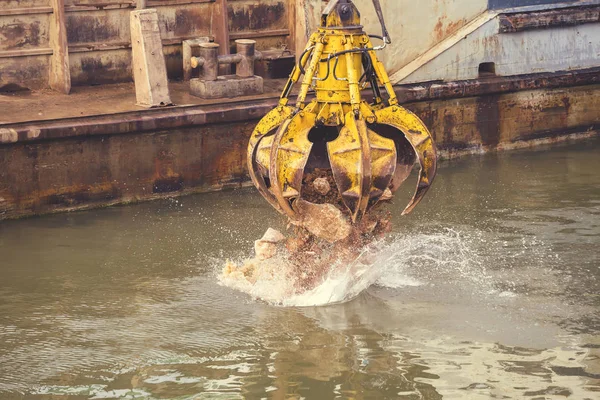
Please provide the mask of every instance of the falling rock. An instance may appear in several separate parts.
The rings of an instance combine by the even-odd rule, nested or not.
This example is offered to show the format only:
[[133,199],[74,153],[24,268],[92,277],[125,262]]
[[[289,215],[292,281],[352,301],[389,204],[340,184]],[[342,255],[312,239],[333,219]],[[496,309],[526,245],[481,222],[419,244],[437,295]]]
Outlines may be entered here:
[[375,229],[378,223],[378,219],[374,217],[371,215],[365,215],[362,219],[358,225],[360,232],[364,234],[368,234],[372,233]]
[[289,253],[295,253],[299,251],[306,243],[306,241],[300,238],[289,238],[286,242],[286,248]]
[[392,199],[393,195],[390,189],[388,188],[386,188],[382,195],[381,194],[380,201],[387,201]]
[[312,234],[329,242],[332,243],[345,239],[351,234],[352,230],[351,224],[338,208],[331,204],[314,204],[298,198],[294,203],[294,207],[302,217],[301,225]]
[[263,241],[271,243],[278,243],[283,241],[286,239],[284,235],[280,232],[277,230],[272,228],[268,228],[268,229],[260,240]]
[[277,243],[268,242],[261,240],[256,240],[254,244],[256,258],[260,260],[264,260],[272,258],[276,254],[277,250]]
[[331,189],[330,185],[327,179],[325,178],[316,178],[313,182],[313,186],[316,192],[322,195],[325,195],[329,193]]
[[271,258],[276,254],[277,250],[277,244],[286,240],[285,236],[280,232],[272,228],[268,228],[268,229],[260,240],[255,240],[255,251],[256,257],[260,260],[265,260]]

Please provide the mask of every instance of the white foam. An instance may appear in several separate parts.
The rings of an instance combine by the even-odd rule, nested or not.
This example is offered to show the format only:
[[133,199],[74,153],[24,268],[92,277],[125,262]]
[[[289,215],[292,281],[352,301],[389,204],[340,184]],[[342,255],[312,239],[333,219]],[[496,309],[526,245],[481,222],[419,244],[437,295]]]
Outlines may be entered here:
[[280,256],[261,262],[256,266],[261,270],[255,282],[250,282],[241,275],[222,275],[218,278],[221,284],[241,291],[259,299],[275,305],[304,307],[346,302],[354,298],[372,285],[393,289],[398,289],[426,285],[440,279],[446,282],[461,276],[461,281],[469,281],[476,286],[489,286],[489,280],[481,261],[477,257],[475,244],[479,238],[465,237],[458,231],[447,229],[440,232],[429,234],[396,235],[383,242],[370,244],[350,263],[343,265],[339,263],[331,265],[323,280],[314,288],[304,291],[298,289],[298,277],[294,275],[292,266],[285,258]]
[[321,282],[314,288],[307,290],[303,290],[299,282],[303,277],[297,274],[301,274],[285,256],[278,255],[268,260],[263,261],[251,260],[242,260],[236,264],[242,265],[249,263],[254,264],[258,272],[250,282],[242,273],[228,274],[220,274],[219,279],[220,284],[246,293],[257,299],[265,301],[275,305],[288,306],[315,306],[348,301],[376,282],[379,277],[380,270],[373,267],[373,263],[369,260],[376,250],[374,245],[361,250],[363,251],[352,262],[344,265],[337,263],[330,265],[327,272]]
[[364,261],[367,254],[371,254],[374,250],[372,247],[362,252],[352,263],[345,266],[336,266],[329,271],[322,283],[313,289],[286,299],[282,299],[281,304],[285,306],[296,306],[300,307],[315,306],[345,302],[354,298],[376,282],[380,278],[381,269],[377,268],[376,263],[372,264]]

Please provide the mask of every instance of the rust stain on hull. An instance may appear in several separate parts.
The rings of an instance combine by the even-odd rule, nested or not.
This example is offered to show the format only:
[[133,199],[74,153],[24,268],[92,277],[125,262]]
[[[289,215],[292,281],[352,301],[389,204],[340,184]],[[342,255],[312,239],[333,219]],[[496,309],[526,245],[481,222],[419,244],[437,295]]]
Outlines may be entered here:
[[464,18],[459,20],[446,22],[448,18],[443,14],[438,20],[433,30],[433,34],[435,42],[437,43],[441,41],[455,32],[460,28],[466,24],[466,20]]
[[499,101],[499,95],[490,95],[478,97],[476,103],[477,105],[475,113],[476,117],[477,130],[480,135],[482,145],[488,147],[494,147],[498,145],[500,141],[500,125],[501,113]]
[[[240,186],[249,180],[245,158],[247,141],[258,119],[276,104],[277,99],[264,99],[242,103],[168,109],[67,120],[14,124],[4,143],[0,143],[0,219],[149,199]],[[571,138],[573,134],[591,135],[600,130],[598,111],[600,107],[600,84],[560,88],[549,88],[490,94],[483,96],[464,96],[468,86],[446,85],[441,99],[412,102],[404,105],[423,119],[433,134],[443,158],[470,153],[526,146],[532,143],[551,143]],[[448,94],[462,92],[464,97],[442,99]]]
[[597,23],[600,19],[600,6],[594,5],[586,7],[579,7],[565,8],[558,10],[544,10],[540,11],[504,14],[499,17],[499,33],[508,33],[519,32],[536,29],[546,29],[556,27],[562,27],[578,25],[589,23]]
[[246,144],[256,120],[233,124],[208,125],[203,127],[127,135],[109,135],[54,141],[47,141],[24,145],[5,145],[0,147],[0,219],[140,200],[241,186],[248,178],[246,169],[245,152]]

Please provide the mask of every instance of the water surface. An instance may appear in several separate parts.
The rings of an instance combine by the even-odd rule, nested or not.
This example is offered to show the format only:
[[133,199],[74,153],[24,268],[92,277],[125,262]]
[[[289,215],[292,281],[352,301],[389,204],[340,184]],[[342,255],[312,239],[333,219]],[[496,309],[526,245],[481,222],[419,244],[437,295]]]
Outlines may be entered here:
[[376,256],[376,283],[350,302],[320,307],[279,307],[255,300],[249,296],[218,284],[217,276],[226,259],[240,259],[251,255],[254,241],[270,226],[285,230],[281,217],[252,189],[0,223],[0,399],[168,398],[173,399],[237,398],[312,399],[356,398],[361,399],[600,399],[600,141],[596,140],[566,147],[471,157],[443,164],[433,188],[411,216],[398,216],[405,202],[398,199],[392,206],[395,229]]

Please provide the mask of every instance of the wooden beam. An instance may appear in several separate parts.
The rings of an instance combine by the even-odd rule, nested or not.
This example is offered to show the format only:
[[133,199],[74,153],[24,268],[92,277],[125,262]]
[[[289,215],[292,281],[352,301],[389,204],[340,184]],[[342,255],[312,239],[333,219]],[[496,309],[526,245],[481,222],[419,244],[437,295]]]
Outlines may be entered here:
[[320,20],[322,9],[322,0],[296,0],[296,10],[295,39],[295,48],[294,50],[297,60],[303,52],[312,33],[316,31],[320,24]]
[[147,6],[152,8],[164,6],[181,5],[195,4],[202,3],[208,3],[216,1],[214,0],[148,0],[148,2]]
[[[230,51],[229,26],[228,9],[228,4],[227,0],[216,0],[213,7],[212,22],[212,30],[211,35],[213,35],[216,43],[220,44],[219,51],[219,55],[228,55]],[[219,65],[219,72],[222,74],[230,74],[230,65]]]
[[132,45],[132,65],[136,94],[137,105],[144,107],[171,106],[166,67],[161,40],[157,13],[155,9],[135,10],[130,13],[130,25]]
[[105,2],[100,1],[98,2],[77,2],[70,4],[65,4],[65,12],[79,12],[92,11],[105,10],[122,9],[135,8],[136,4],[134,0],[129,1]]
[[30,56],[51,55],[53,54],[53,48],[33,48],[31,49],[7,50],[0,50],[0,58],[26,57]]
[[[69,54],[85,52],[101,51],[118,50],[131,48],[131,41],[116,41],[114,42],[104,43],[94,42],[71,44],[69,47]],[[288,29],[282,29],[281,30],[263,31],[237,32],[230,34],[230,40],[241,39],[252,39],[266,37],[282,37],[291,35]],[[0,58],[7,57],[13,57],[35,55],[43,55],[52,54],[52,49],[48,48],[39,48],[37,49],[27,49],[0,51]],[[183,36],[179,37],[161,39],[163,46],[181,46],[184,41],[198,39],[198,36]],[[215,40],[213,36],[208,36],[209,40]]]
[[295,52],[296,48],[295,41],[296,43],[296,27],[297,21],[296,4],[296,0],[287,0],[288,21],[289,35],[287,38],[287,47],[291,52]]
[[49,84],[52,89],[65,94],[69,94],[71,89],[71,79],[69,67],[69,59],[67,37],[66,33],[65,18],[64,0],[50,0],[50,4],[53,9],[50,19],[49,40],[53,53],[50,64]]
[[86,52],[119,50],[126,49],[131,49],[131,42],[127,41],[122,41],[118,42],[113,42],[106,44],[96,42],[71,44],[69,47],[69,52],[70,54]]
[[264,37],[268,37],[289,36],[291,31],[287,29],[279,29],[277,30],[250,31],[242,32],[234,32],[229,35],[230,40],[241,39],[251,39]]
[[51,14],[53,11],[52,7],[47,7],[34,7],[20,8],[0,9],[0,16],[19,15]]
[[216,0],[215,2],[212,21],[212,33],[214,36],[217,43],[221,45],[221,48],[225,48],[227,49],[226,53],[221,50],[220,54],[229,54],[229,29],[228,8],[228,4],[227,0]]

